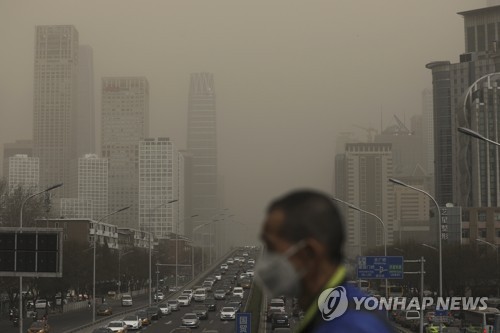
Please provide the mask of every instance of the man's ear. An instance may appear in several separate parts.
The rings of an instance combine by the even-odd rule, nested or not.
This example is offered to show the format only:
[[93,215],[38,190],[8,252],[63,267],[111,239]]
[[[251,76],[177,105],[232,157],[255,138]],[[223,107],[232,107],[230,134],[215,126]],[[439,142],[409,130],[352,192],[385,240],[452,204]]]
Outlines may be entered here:
[[305,252],[309,258],[310,259],[320,259],[320,260],[328,256],[327,249],[325,245],[317,240],[317,239],[310,237],[306,239],[305,238],[306,243]]

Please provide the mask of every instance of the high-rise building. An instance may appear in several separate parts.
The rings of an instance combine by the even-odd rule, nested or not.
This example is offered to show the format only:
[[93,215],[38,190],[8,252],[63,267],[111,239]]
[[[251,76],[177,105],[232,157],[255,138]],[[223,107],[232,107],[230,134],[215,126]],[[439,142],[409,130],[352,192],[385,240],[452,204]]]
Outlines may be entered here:
[[148,136],[149,130],[149,85],[146,77],[107,77],[102,79],[102,120],[101,124],[102,130],[101,140],[102,148],[102,157],[107,158],[109,163],[108,202],[108,211],[113,212],[130,205],[130,209],[110,217],[108,221],[121,227],[138,228],[139,220],[138,212],[139,184],[139,142]]
[[[184,169],[184,163],[182,155],[180,155],[172,141],[168,138],[148,139],[141,140],[139,147],[139,223],[140,229],[153,233],[158,238],[166,238],[172,233],[184,234],[184,202],[183,198],[184,194]],[[168,203],[175,200],[176,202]]]
[[[477,83],[484,84],[489,80],[480,80],[483,76],[500,71],[500,60],[497,43],[500,39],[500,6],[494,6],[458,13],[464,17],[465,45],[465,53],[460,55],[460,62],[453,64],[449,61],[438,61],[427,64],[427,68],[432,70],[433,84],[434,156],[434,170],[436,199],[441,206],[450,203],[462,206],[475,205],[478,201],[474,199],[468,194],[464,194],[466,184],[469,171],[464,169],[465,164],[470,163],[463,154],[464,135],[457,131],[458,126],[475,125],[456,116],[464,114],[464,108],[472,107],[469,102],[476,100],[476,94],[469,94],[470,86],[478,86]],[[488,118],[488,124],[493,125],[493,118]],[[496,184],[497,180],[488,180],[492,184]],[[487,117],[492,117],[493,113],[489,112]],[[483,168],[487,167],[486,163],[481,163]],[[496,178],[496,173],[490,174]],[[479,87],[473,91],[480,91]],[[478,184],[473,182],[468,184]],[[487,122],[483,122],[482,126]]]
[[61,202],[61,211],[60,215],[69,218],[81,218],[98,219],[106,215],[108,211],[108,160],[104,158],[99,158],[94,154],[88,154],[78,159],[77,174],[75,178],[77,179],[77,198],[63,198]]
[[93,51],[91,47],[87,45],[79,45],[79,51],[78,74],[78,100],[76,136],[76,156],[83,156],[86,154],[93,154],[96,152],[95,141],[96,136],[95,129],[94,79],[93,70]]
[[12,143],[5,143],[3,146],[3,161],[2,176],[8,180],[9,158],[10,157],[20,154],[21,155],[26,155],[29,157],[33,157],[33,140],[17,140]]
[[434,168],[434,146],[433,103],[433,97],[431,89],[424,89],[422,92],[422,136],[423,158],[424,163],[422,165],[425,170],[427,174],[433,175],[435,171]]
[[[33,126],[34,156],[39,158],[40,164],[40,187],[42,188],[67,181],[70,173],[70,161],[76,158],[77,91],[79,54],[78,33],[74,26],[68,25],[58,25],[54,26],[37,26],[35,36],[34,85],[34,122]],[[67,193],[64,186],[60,190],[54,191],[54,195]]]
[[[345,185],[345,194],[336,194],[355,206],[377,215],[385,224],[387,231],[387,244],[392,244],[394,239],[394,202],[393,187],[388,180],[393,174],[391,143],[347,143],[345,151],[345,157],[336,159],[339,164],[343,159],[345,166],[338,171],[344,173]],[[351,258],[361,254],[368,248],[384,245],[384,229],[378,220],[369,215],[349,209],[343,211],[346,217],[347,241],[347,255]]]
[[190,81],[188,108],[188,127],[187,144],[188,152],[192,155],[191,193],[192,197],[191,201],[192,213],[199,215],[196,224],[200,225],[209,221],[217,212],[218,205],[217,174],[217,147],[216,124],[216,99],[213,74],[209,73],[192,73]]
[[34,192],[38,191],[39,185],[39,159],[34,157],[29,157],[26,155],[16,155],[8,158],[9,166],[9,170],[8,187],[10,192],[14,191],[16,188],[21,187],[26,190]]

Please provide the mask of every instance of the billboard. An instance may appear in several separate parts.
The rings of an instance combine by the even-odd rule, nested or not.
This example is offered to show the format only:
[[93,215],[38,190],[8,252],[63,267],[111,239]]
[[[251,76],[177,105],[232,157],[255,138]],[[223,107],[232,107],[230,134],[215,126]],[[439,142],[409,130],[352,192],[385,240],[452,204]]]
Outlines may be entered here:
[[62,244],[63,238],[62,229],[46,228],[41,229],[27,228],[22,229],[18,228],[0,228],[0,276],[9,276],[14,277],[18,276],[29,277],[62,277],[62,262],[63,248]]

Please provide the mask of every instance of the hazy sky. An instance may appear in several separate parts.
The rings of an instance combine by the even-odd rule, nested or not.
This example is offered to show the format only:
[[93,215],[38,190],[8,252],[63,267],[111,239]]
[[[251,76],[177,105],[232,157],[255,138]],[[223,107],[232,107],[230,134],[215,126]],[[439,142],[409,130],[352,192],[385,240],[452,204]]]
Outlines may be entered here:
[[463,20],[456,12],[484,7],[486,1],[466,0],[306,0],[241,1],[229,0],[78,0],[0,0],[0,144],[18,139],[30,139],[32,135],[34,33],[36,25],[73,24],[79,32],[80,43],[92,46],[94,54],[96,101],[96,120],[100,121],[100,78],[104,76],[146,76],[150,84],[150,137],[170,136],[181,149],[186,147],[187,101],[189,73],[205,71],[214,73],[217,98],[219,169],[224,178],[225,207],[229,208],[239,221],[253,225],[248,232],[257,233],[267,201],[287,190],[304,186],[331,192],[335,139],[339,132],[352,131],[364,135],[351,125],[380,127],[381,109],[385,125],[389,125],[394,114],[402,119],[421,112],[421,90],[431,87],[431,76],[424,64],[436,60],[458,61],[458,55],[464,51]]

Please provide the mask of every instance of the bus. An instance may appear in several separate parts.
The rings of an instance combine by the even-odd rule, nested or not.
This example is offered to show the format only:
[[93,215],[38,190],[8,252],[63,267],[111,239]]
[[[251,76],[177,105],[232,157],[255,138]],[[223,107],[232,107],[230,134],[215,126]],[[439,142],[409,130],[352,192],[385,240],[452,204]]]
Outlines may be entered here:
[[461,325],[463,332],[468,333],[500,333],[500,310],[493,308],[489,307],[483,310],[467,310],[463,311],[463,317]]

